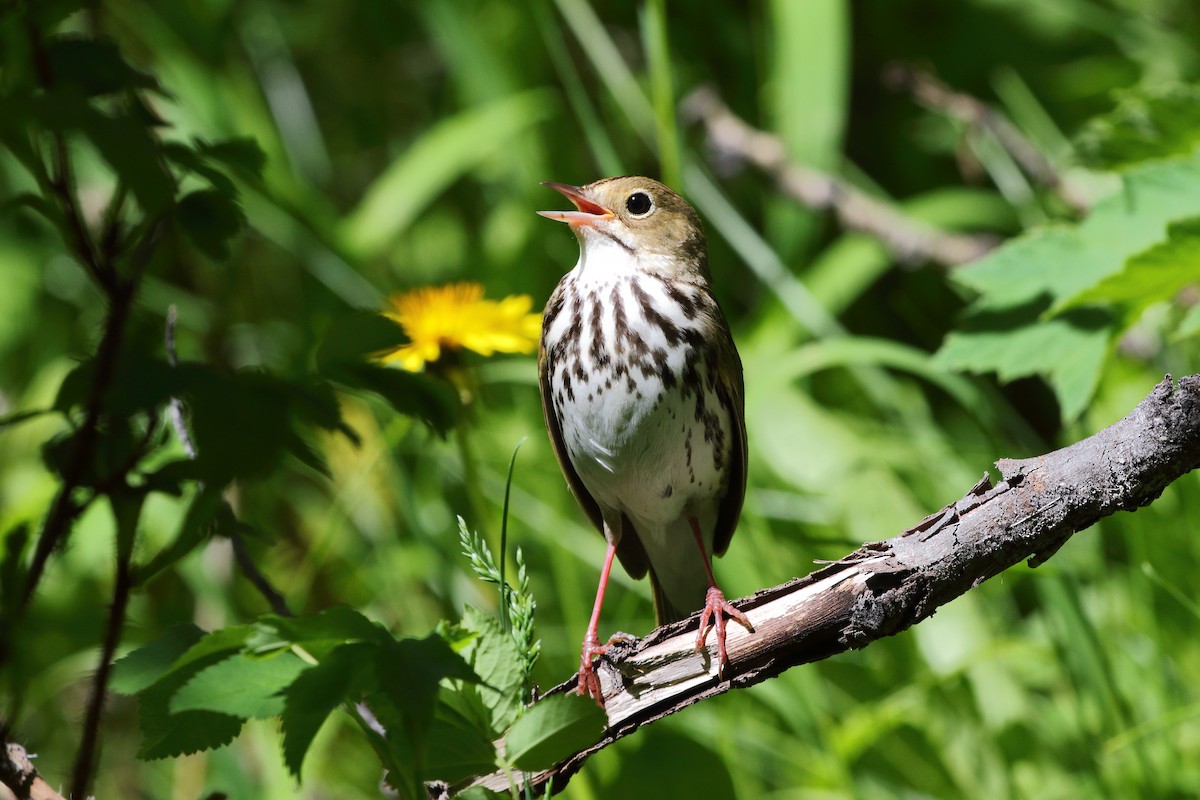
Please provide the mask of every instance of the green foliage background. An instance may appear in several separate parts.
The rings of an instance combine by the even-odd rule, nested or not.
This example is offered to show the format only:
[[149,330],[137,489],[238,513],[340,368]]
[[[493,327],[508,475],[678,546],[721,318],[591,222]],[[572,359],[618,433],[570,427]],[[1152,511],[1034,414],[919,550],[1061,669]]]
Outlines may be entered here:
[[[573,238],[532,211],[562,204],[539,180],[580,183],[615,173],[653,174],[682,189],[707,220],[716,291],[732,321],[746,371],[751,484],[740,532],[716,572],[732,597],[786,580],[867,540],[889,536],[963,493],[997,457],[1032,455],[1088,435],[1124,413],[1166,373],[1197,372],[1200,162],[1194,151],[1200,123],[1200,11],[1183,0],[852,2],[589,3],[577,0],[316,3],[116,0],[79,11],[64,2],[58,31],[105,36],[166,91],[146,94],[170,141],[253,139],[266,155],[261,180],[233,169],[246,228],[235,210],[197,198],[149,269],[134,324],[153,343],[175,304],[182,360],[303,379],[325,363],[334,322],[408,287],[465,279],[484,282],[491,297],[528,292],[540,305],[577,256]],[[1200,608],[1192,585],[1199,555],[1200,483],[1191,475],[1147,509],[1103,521],[1035,572],[1018,566],[901,636],[695,707],[605,750],[569,785],[567,797],[638,796],[938,798],[1182,797],[1200,795]],[[497,543],[508,460],[518,439],[529,438],[517,461],[508,535],[526,554],[543,647],[535,678],[548,687],[574,670],[603,548],[568,495],[542,429],[532,357],[467,359],[478,386],[464,422],[444,439],[371,392],[347,389],[336,398],[357,445],[322,416],[280,463],[254,464],[255,434],[226,436],[237,518],[256,532],[249,549],[298,613],[346,603],[396,633],[421,637],[469,604],[495,609],[496,592],[473,579],[459,548],[456,514]],[[94,505],[48,570],[0,682],[6,721],[53,785],[66,782],[113,584],[114,515]],[[113,696],[104,719],[97,797],[376,797],[380,764],[347,717],[335,715],[316,737],[299,789],[285,769],[276,721],[251,721],[228,747],[177,759],[140,762],[136,702]],[[105,304],[55,232],[32,212],[9,205],[0,224],[0,415],[53,406],[64,378],[95,349]],[[771,178],[709,157],[701,134],[675,111],[686,91],[708,82],[745,119],[780,136],[795,159],[835,173],[934,226],[1013,238],[978,264],[956,270],[898,265],[878,243],[781,198]],[[185,622],[207,630],[245,622],[270,609],[234,565],[227,539],[216,539],[135,591],[120,653]],[[1003,111],[1093,206],[1082,221],[1053,191],[1033,184],[995,139],[886,88],[880,75],[895,60],[913,63]],[[0,531],[37,528],[58,486],[41,446],[65,429],[59,416],[43,416],[0,430]],[[601,628],[642,634],[654,624],[648,588],[617,574]],[[110,154],[76,141],[76,179],[84,214],[98,215],[113,188]],[[189,504],[154,493],[141,516],[138,558],[147,561],[171,542]],[[4,85],[19,79],[23,4],[3,3]],[[37,189],[11,152],[0,153],[0,191],[9,199]],[[114,143],[131,181],[140,176],[136,140]],[[413,384],[383,392],[391,397],[435,390]]]

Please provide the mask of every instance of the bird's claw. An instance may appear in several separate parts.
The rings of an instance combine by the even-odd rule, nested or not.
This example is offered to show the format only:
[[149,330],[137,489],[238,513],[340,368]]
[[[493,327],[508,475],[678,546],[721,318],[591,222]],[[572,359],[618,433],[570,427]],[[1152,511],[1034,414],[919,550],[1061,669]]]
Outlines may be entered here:
[[706,601],[700,621],[699,630],[696,646],[697,651],[703,649],[709,631],[715,627],[718,650],[718,677],[724,679],[724,670],[729,662],[726,646],[726,614],[741,624],[753,634],[754,629],[749,619],[744,613],[728,602],[719,588],[713,586],[708,589]]
[[599,677],[593,664],[593,660],[596,656],[603,655],[609,648],[610,643],[600,644],[597,634],[593,631],[586,635],[582,645],[580,667],[578,677],[578,691],[580,695],[592,697],[602,709],[605,704]]

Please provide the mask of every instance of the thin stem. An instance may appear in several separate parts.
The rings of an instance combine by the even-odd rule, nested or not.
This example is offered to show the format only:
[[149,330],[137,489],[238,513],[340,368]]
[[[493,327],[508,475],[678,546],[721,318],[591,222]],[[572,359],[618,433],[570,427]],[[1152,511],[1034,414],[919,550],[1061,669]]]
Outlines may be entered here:
[[122,632],[129,598],[133,585],[129,555],[118,561],[113,597],[113,602],[105,631],[99,665],[92,682],[92,687],[84,722],[82,737],[74,766],[71,798],[87,798],[94,773],[99,731],[105,696],[115,654]]
[[93,460],[99,437],[99,423],[103,410],[103,399],[113,381],[133,298],[133,288],[123,283],[112,290],[103,335],[95,360],[95,371],[83,421],[75,435],[75,444],[64,468],[61,486],[42,527],[20,600],[20,609],[28,605],[44,572],[48,559],[64,539],[81,509],[73,496],[81,484],[86,468]]

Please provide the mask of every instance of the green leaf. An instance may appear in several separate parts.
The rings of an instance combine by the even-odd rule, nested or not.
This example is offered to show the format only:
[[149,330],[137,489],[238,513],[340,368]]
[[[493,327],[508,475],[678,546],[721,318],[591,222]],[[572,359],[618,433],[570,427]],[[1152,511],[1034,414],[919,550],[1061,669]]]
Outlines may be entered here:
[[352,642],[371,642],[379,645],[393,640],[387,631],[358,612],[346,606],[334,606],[311,615],[287,618],[272,614],[261,617],[254,626],[252,635],[247,642],[249,652],[262,655],[297,645],[302,647],[320,658],[322,653]]
[[86,137],[131,191],[141,207],[150,215],[154,215],[168,206],[175,194],[175,184],[162,156],[158,141],[150,132],[148,123],[131,110],[106,113],[91,105],[79,86],[63,85],[41,95],[18,98],[7,98],[6,114],[19,116],[26,121],[51,131],[63,133],[77,132]]
[[1124,179],[1124,191],[1098,202],[1089,217],[1080,224],[1042,227],[1010,241],[983,259],[953,272],[956,281],[977,293],[958,330],[948,336],[934,359],[935,366],[979,373],[996,372],[1003,381],[1037,374],[1047,380],[1058,399],[1063,420],[1073,420],[1089,403],[1118,328],[1103,309],[1074,308],[1054,316],[1052,309],[1123,269],[1126,259],[1160,241],[1169,221],[1200,214],[1200,156],[1185,160],[1150,164],[1131,171]]
[[1173,85],[1140,87],[1117,93],[1117,106],[1111,112],[1092,119],[1082,128],[1076,139],[1076,148],[1080,159],[1085,165],[1096,169],[1113,170],[1126,169],[1144,162],[1192,153],[1200,142],[1200,84],[1173,84]]
[[406,338],[398,325],[374,311],[361,310],[333,319],[315,354],[318,371],[327,378],[347,387],[375,393],[390,403],[396,411],[422,420],[437,432],[444,433],[452,428],[461,406],[453,388],[447,383],[425,376],[368,362],[372,356],[405,343]]
[[477,695],[484,707],[490,711],[490,727],[497,734],[504,731],[515,721],[521,710],[525,660],[511,634],[504,630],[497,619],[471,606],[464,608],[463,626],[478,635],[467,647],[464,656],[482,682],[478,685],[467,687],[464,692]]
[[573,754],[599,741],[608,721],[604,711],[590,698],[571,693],[548,696],[530,707],[508,732],[505,747],[509,762],[520,769],[531,770],[546,769]]
[[70,37],[60,37],[46,43],[46,53],[56,86],[65,84],[78,86],[87,97],[135,89],[162,90],[153,77],[130,66],[121,55],[115,43],[108,41]]
[[20,424],[24,422],[47,414],[54,413],[55,409],[36,409],[16,412],[0,417],[0,431]]
[[329,366],[345,362],[362,362],[379,353],[407,343],[408,339],[399,325],[376,311],[363,309],[335,317],[330,323],[316,350],[315,357],[317,367],[320,371]]
[[182,232],[197,248],[215,260],[227,260],[231,254],[230,240],[241,231],[245,223],[244,214],[231,194],[214,188],[194,191],[186,195],[179,201],[176,212]]
[[496,768],[497,752],[492,740],[467,719],[446,705],[439,704],[426,738],[426,780],[442,780],[452,784],[469,777],[487,773]]
[[1067,308],[1095,305],[1115,307],[1121,331],[1134,324],[1151,304],[1173,300],[1183,288],[1200,284],[1200,216],[1170,223],[1166,240],[1130,257],[1122,271],[1110,276],[1067,301],[1062,307]]
[[443,434],[452,429],[461,410],[461,405],[453,388],[448,384],[424,375],[367,363],[342,362],[325,366],[323,373],[327,378],[347,387],[371,392],[383,398],[398,412],[421,420],[437,432]]
[[170,712],[175,713],[191,710],[204,710],[249,718],[262,718],[282,714],[285,707],[283,692],[308,666],[297,656],[288,651],[275,656],[255,657],[245,653],[238,653],[199,672],[174,695],[170,702]]
[[131,652],[114,663],[110,688],[119,694],[134,695],[144,690],[156,682],[180,656],[205,636],[205,632],[196,626],[187,623],[173,626],[151,642]]
[[336,648],[317,664],[301,673],[285,690],[285,706],[281,720],[284,761],[290,773],[299,780],[304,757],[315,736],[328,717],[351,693],[353,689],[363,689],[364,678],[371,672],[364,668],[371,663],[378,648],[374,644],[350,643]]
[[382,254],[391,244],[432,201],[453,182],[502,148],[510,145],[513,139],[532,124],[549,116],[554,106],[553,96],[542,89],[509,96],[445,119],[426,131],[419,140],[405,148],[374,182],[358,205],[344,220],[340,234],[347,247],[363,259],[375,258]]
[[383,648],[376,663],[378,685],[381,691],[407,720],[411,735],[418,736],[427,729],[432,721],[437,699],[439,683],[446,677],[475,683],[480,679],[467,663],[438,634],[434,633],[420,639],[408,638],[389,642]]
[[241,729],[242,721],[239,717],[207,711],[188,711],[176,714],[171,713],[170,702],[175,693],[195,675],[207,667],[230,656],[245,636],[245,629],[229,628],[206,635],[194,626],[182,625],[169,629],[156,640],[121,659],[115,664],[112,688],[121,693],[138,695],[139,723],[143,737],[139,758],[154,759],[181,755],[221,746],[231,741]]
[[301,436],[301,431],[309,427],[339,431],[355,442],[354,433],[342,421],[336,396],[329,384],[322,381],[288,380],[261,373],[246,371],[226,375],[202,364],[181,362],[176,369],[186,405],[191,413],[191,425],[198,453],[194,466],[172,467],[185,477],[222,485],[239,478],[256,478],[269,474],[286,454],[291,454],[321,471],[325,471],[324,464]]
[[214,523],[218,510],[225,504],[222,498],[223,488],[206,484],[193,498],[183,519],[176,537],[165,549],[161,551],[147,564],[135,569],[135,582],[139,584],[151,579],[180,560],[210,538],[216,529]]
[[256,140],[249,137],[236,137],[210,143],[200,139],[195,139],[195,146],[198,153],[205,158],[219,163],[231,170],[240,173],[245,177],[255,179],[260,177],[266,163],[266,156]]
[[1181,321],[1174,335],[1174,339],[1182,339],[1200,334],[1200,303],[1191,307]]

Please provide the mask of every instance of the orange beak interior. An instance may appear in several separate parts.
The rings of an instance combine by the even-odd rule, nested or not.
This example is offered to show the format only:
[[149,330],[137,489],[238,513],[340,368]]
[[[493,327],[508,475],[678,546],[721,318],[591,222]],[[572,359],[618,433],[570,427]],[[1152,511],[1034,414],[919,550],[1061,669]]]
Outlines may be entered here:
[[591,225],[599,221],[612,219],[614,215],[611,211],[588,199],[579,187],[551,181],[546,181],[541,184],[554,189],[569,199],[576,207],[577,211],[537,211],[540,216],[555,220],[565,222],[572,226],[585,225]]

